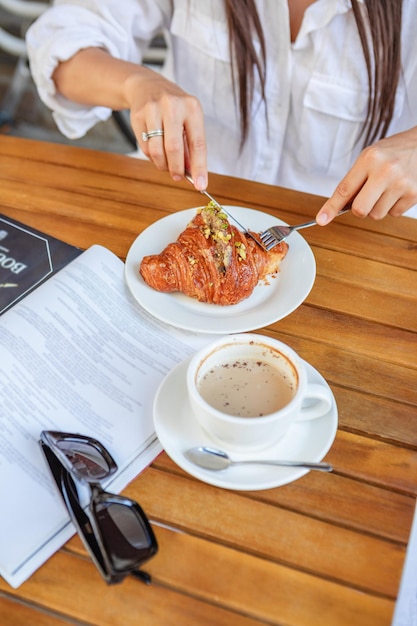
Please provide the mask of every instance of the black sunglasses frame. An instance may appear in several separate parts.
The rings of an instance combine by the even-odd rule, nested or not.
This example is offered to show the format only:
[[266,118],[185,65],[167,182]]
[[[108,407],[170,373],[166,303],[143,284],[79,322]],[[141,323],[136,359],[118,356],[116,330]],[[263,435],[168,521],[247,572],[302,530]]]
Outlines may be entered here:
[[[119,583],[130,574],[147,584],[151,583],[151,576],[138,568],[156,554],[158,550],[157,540],[145,513],[138,503],[126,497],[109,493],[102,489],[98,481],[86,478],[73,468],[70,461],[60,449],[57,444],[64,441],[67,446],[81,442],[85,445],[90,446],[101,455],[108,467],[101,475],[99,480],[106,478],[118,470],[114,460],[101,443],[89,436],[51,431],[42,431],[39,443],[65,505],[83,543],[104,580],[109,584]],[[116,563],[112,553],[109,532],[104,526],[100,511],[106,510],[110,507],[117,510],[129,510],[130,516],[140,527],[147,544],[145,548],[138,550],[132,547],[131,554],[121,562]],[[73,476],[89,487],[90,497],[87,514],[80,503],[79,493]],[[114,523],[111,532],[121,532]],[[106,520],[110,520],[110,515],[105,515]]]

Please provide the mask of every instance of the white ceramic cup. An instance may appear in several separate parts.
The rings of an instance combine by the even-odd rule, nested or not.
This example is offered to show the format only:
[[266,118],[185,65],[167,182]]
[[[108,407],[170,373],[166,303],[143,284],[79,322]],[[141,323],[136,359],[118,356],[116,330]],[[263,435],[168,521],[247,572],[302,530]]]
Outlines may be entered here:
[[249,451],[262,449],[280,440],[295,421],[312,419],[324,416],[330,409],[334,400],[330,389],[322,384],[308,383],[305,364],[295,351],[282,342],[264,335],[249,333],[239,333],[216,340],[196,353],[191,359],[187,371],[187,388],[192,412],[205,432],[218,444],[237,451]]

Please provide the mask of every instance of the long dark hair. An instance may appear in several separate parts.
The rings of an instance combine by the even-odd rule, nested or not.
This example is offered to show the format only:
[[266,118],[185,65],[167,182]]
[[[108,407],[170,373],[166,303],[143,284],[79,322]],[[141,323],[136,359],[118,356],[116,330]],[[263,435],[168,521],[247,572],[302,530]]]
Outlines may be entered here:
[[[365,145],[369,145],[377,139],[385,136],[394,111],[395,97],[401,70],[401,32],[402,4],[401,0],[364,0],[365,11],[361,10],[363,5],[357,0],[351,0],[352,8],[357,26],[367,70],[369,90],[367,118],[361,133]],[[254,90],[255,72],[259,75],[262,96],[265,101],[266,59],[266,49],[264,36],[254,0],[225,0],[227,20],[229,30],[232,61],[233,82],[238,86],[237,95],[239,104],[242,146],[247,136],[250,116],[250,108]],[[260,49],[258,54],[253,43],[254,34],[259,41]]]

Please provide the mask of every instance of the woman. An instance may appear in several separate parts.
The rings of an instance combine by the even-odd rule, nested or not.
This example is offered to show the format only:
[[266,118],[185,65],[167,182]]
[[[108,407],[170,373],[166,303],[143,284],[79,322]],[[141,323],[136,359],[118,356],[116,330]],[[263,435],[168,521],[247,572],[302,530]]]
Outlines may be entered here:
[[[186,163],[199,190],[207,188],[207,170],[330,196],[317,215],[319,224],[326,224],[351,200],[354,215],[379,219],[385,216],[417,213],[417,163],[417,40],[414,32],[417,21],[417,3],[412,0],[281,0],[132,0],[55,0],[53,8],[48,9],[28,31],[27,40],[31,67],[41,98],[51,108],[60,130],[69,137],[79,137],[114,110],[130,109],[131,123],[141,149],[161,170],[168,169],[174,180],[182,179]],[[142,55],[151,39],[162,30],[168,38],[168,56],[162,75],[141,66]]]

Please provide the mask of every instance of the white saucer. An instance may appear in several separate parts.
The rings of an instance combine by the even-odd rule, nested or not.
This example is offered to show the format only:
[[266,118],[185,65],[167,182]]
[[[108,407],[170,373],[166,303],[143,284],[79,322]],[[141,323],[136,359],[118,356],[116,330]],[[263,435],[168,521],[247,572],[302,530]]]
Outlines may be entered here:
[[[155,431],[163,448],[173,461],[187,473],[207,483],[223,488],[237,490],[262,490],[277,487],[294,481],[306,474],[308,470],[303,469],[256,465],[244,466],[237,465],[218,472],[203,469],[196,466],[185,458],[184,451],[195,446],[206,446],[219,447],[201,428],[192,414],[187,397],[186,384],[186,370],[189,358],[174,368],[161,383],[155,397],[153,414]],[[338,415],[336,403],[333,396],[333,404],[331,410],[321,418],[295,423],[279,442],[258,453],[253,453],[253,458],[297,460],[317,462],[322,460],[330,448],[336,435],[338,422]],[[310,364],[306,363],[309,382],[327,384],[324,378]],[[231,458],[242,459],[238,454],[233,454]]]

